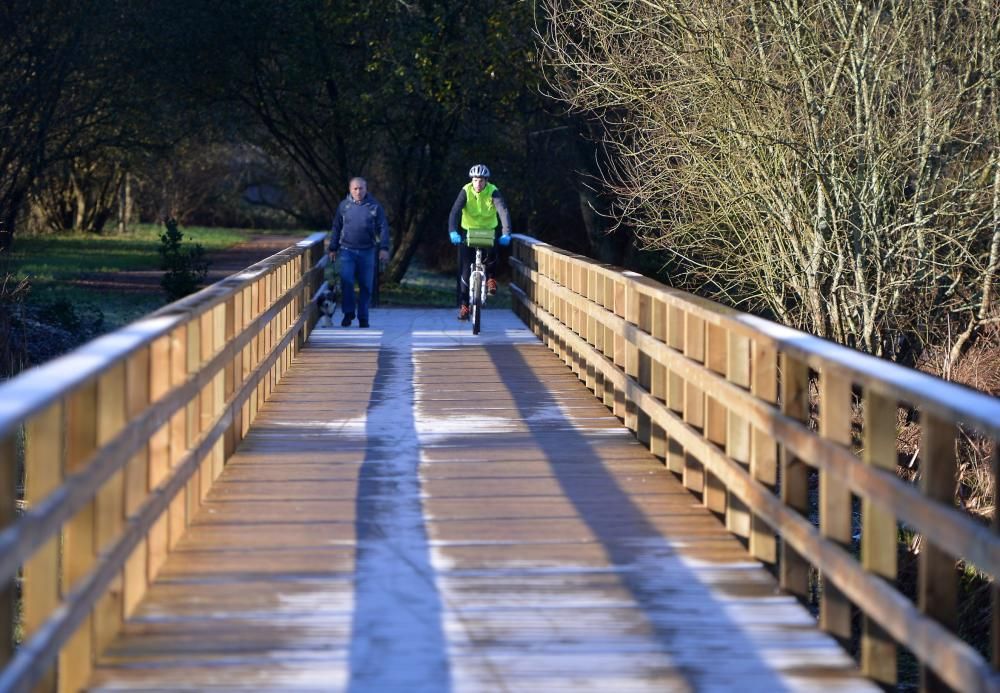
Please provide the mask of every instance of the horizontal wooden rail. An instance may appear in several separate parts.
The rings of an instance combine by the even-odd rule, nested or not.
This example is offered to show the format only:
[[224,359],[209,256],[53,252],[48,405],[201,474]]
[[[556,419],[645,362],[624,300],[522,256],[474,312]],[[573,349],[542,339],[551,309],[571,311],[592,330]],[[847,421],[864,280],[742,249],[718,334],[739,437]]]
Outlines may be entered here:
[[[860,666],[866,675],[886,685],[896,681],[896,642],[910,649],[924,667],[923,682],[929,689],[942,682],[960,691],[999,689],[997,668],[953,633],[957,558],[993,576],[1000,574],[1000,538],[995,531],[955,507],[957,472],[954,449],[959,428],[992,439],[995,448],[1000,436],[1000,403],[996,399],[663,286],[637,274],[600,264],[524,236],[517,236],[513,252],[515,311],[642,440],[736,533],[747,538],[752,554],[774,564],[784,589],[808,599],[812,570],[819,574],[819,623],[837,638],[850,639],[854,608],[863,614]],[[898,413],[903,406],[918,411],[922,433],[920,487],[896,477]],[[895,589],[897,537],[900,525],[923,535],[917,604]],[[810,497],[818,497],[816,525],[808,519]],[[861,522],[854,517],[852,494],[861,499]],[[818,496],[810,492],[810,469],[818,480]],[[819,430],[808,424],[815,411]]]
[[0,461],[9,478],[23,468],[25,512],[0,530],[0,579],[10,586],[20,571],[23,641],[8,657],[0,677],[0,690],[76,690],[85,683],[97,654],[110,641],[147,588],[271,390],[287,368],[315,319],[309,299],[318,284],[323,235],[319,233],[272,257],[61,358],[27,372],[0,387]]

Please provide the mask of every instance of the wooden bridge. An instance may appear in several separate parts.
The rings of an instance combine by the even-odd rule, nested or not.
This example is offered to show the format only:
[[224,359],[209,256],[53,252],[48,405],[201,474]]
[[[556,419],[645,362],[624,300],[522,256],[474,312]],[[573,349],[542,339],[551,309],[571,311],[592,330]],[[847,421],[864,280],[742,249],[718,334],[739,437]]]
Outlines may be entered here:
[[[956,435],[1000,439],[1000,403],[987,396],[831,345],[520,236],[513,248],[515,312],[489,310],[478,338],[442,310],[378,309],[371,329],[314,329],[313,293],[323,241],[319,234],[231,278],[0,387],[0,456],[7,480],[0,546],[8,637],[0,690],[767,690],[874,690],[895,683],[900,660],[917,662],[926,689],[999,690],[995,644],[980,652],[954,635],[959,560],[993,576],[1000,565],[1000,538],[954,506]],[[914,486],[895,477],[900,408],[919,416],[921,482]],[[902,528],[922,534],[918,594],[912,599],[895,590],[897,533]]]

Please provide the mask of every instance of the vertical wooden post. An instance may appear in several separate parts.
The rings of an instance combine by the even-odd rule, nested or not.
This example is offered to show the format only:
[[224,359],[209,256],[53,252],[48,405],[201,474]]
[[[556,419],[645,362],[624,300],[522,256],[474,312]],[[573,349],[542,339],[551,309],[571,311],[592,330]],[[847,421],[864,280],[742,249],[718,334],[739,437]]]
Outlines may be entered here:
[[[541,261],[541,268],[542,276],[549,281],[544,283],[543,294],[544,300],[541,306],[551,317],[558,318],[558,308],[557,301],[551,288],[551,284],[557,281],[558,268],[557,263],[550,250],[546,249],[542,254]],[[556,338],[553,333],[551,328],[545,326],[544,331],[546,345],[557,357],[561,357],[561,352]]]
[[[170,390],[172,335],[166,335],[155,340],[150,346],[149,403],[157,403]],[[148,447],[148,490],[154,489],[166,479],[169,472],[170,463],[171,423],[167,422],[151,437]],[[147,571],[148,579],[152,582],[166,558],[169,548],[170,525],[169,512],[162,515],[153,525],[147,535],[148,551]]]
[[[38,504],[63,483],[65,416],[63,402],[57,402],[27,422],[25,433],[24,459],[25,475],[24,495],[26,504],[29,509]],[[24,565],[22,597],[22,621],[25,640],[33,636],[59,605],[61,574],[59,536],[51,537]],[[51,668],[35,690],[49,692],[56,690],[57,668]],[[16,463],[12,437],[7,439],[5,447],[4,465]],[[8,470],[5,465],[4,472],[6,479]]]
[[[545,280],[551,277],[548,272],[548,254],[542,249],[536,249],[536,256],[537,270],[535,288],[537,295],[536,305],[540,312],[549,312],[549,291],[548,286]],[[546,330],[543,323],[539,320],[538,329],[538,333],[544,344],[548,347],[550,346],[547,339]]]
[[[236,293],[226,301],[224,309],[224,332],[222,345],[224,346],[232,342],[237,337],[237,326],[239,322],[239,312],[241,307],[240,294]],[[236,353],[226,364],[224,374],[223,404],[227,402],[233,397],[239,382],[239,371],[241,359],[241,353]],[[233,412],[233,420],[226,433],[223,452],[224,462],[232,456],[239,442],[240,420],[239,412]],[[299,338],[305,340],[308,333],[308,327],[304,326]]]
[[[647,335],[652,333],[652,310],[653,298],[644,292],[635,291],[638,305],[635,316],[638,328]],[[637,379],[639,383],[647,392],[652,393],[653,388],[652,377],[652,360],[649,354],[642,350],[636,348],[635,353],[637,360]],[[636,431],[637,439],[649,448],[651,441],[651,423],[649,414],[635,403],[636,407]]]
[[[747,469],[751,456],[751,437],[749,424],[731,408],[726,407],[726,455]],[[750,340],[745,337],[729,332],[727,349],[726,372],[727,380],[743,389],[750,389]],[[738,536],[746,538],[750,536],[751,528],[749,508],[737,497],[729,491],[727,495],[726,518],[727,528]]]
[[[279,338],[280,312],[279,314],[272,318],[269,324],[267,349],[264,355],[269,355],[278,342]],[[268,288],[269,294],[268,307],[273,306],[277,302],[278,294],[278,270],[272,270],[269,276]],[[277,381],[278,363],[277,359],[269,369],[266,381],[265,401],[269,400]]]
[[[215,308],[202,312],[199,321],[199,351],[189,375],[197,375],[211,358],[215,350]],[[216,379],[212,378],[202,389],[199,395],[198,420],[195,433],[199,437],[213,426],[216,404]],[[195,511],[199,508],[209,491],[214,477],[215,458],[214,447],[199,464],[199,479],[195,496],[198,502]],[[192,521],[196,512],[191,512],[190,516]],[[193,447],[194,438],[188,444]]]
[[[686,323],[683,310],[673,305],[667,305],[667,343],[673,350],[683,353],[685,341]],[[676,371],[669,371],[667,375],[667,397],[666,404],[673,412],[684,418],[685,387],[683,378]],[[684,470],[685,451],[676,438],[670,436],[668,431],[666,464],[669,470],[678,474],[682,474]]]
[[[623,316],[628,323],[633,326],[638,326],[640,319],[640,295],[636,288],[634,279],[623,277],[622,282],[624,295]],[[624,355],[624,370],[627,376],[635,380],[639,378],[639,350],[634,340],[622,336]],[[639,417],[637,402],[626,398],[624,402],[624,421],[626,428],[638,435]],[[621,394],[625,399],[625,392]]]
[[[613,298],[612,309],[615,315],[620,318],[626,318],[626,289],[625,280],[619,275],[613,280]],[[612,358],[614,365],[620,369],[624,369],[626,365],[626,341],[624,335],[616,331],[612,335],[612,342],[613,347]],[[613,406],[613,414],[625,423],[627,410],[624,392],[616,388]]]
[[[861,562],[864,569],[884,578],[891,583],[895,581],[897,570],[897,547],[898,543],[896,518],[867,498],[863,498],[862,506]],[[897,441],[897,403],[874,392],[866,391],[864,398],[864,448],[863,457],[865,464],[893,474],[896,467]],[[882,684],[893,685],[897,682],[897,655],[895,643],[875,621],[863,614],[861,641],[861,667],[864,675]]]
[[[587,264],[583,278],[585,295],[588,300],[588,308],[592,307],[592,304],[596,302],[595,279],[595,271],[593,267]],[[583,319],[584,327],[584,339],[591,347],[596,347],[596,321],[589,308]],[[598,392],[596,372],[596,367],[593,361],[588,358],[586,368],[586,385],[600,400],[603,396]]]
[[[820,374],[820,434],[826,439],[847,447],[851,445],[852,405],[851,383],[846,375],[835,370],[827,369]],[[820,531],[823,536],[849,550],[852,538],[852,501],[850,491],[845,481],[822,469],[819,476],[819,509]],[[844,594],[824,575],[822,581],[819,620],[821,627],[845,643],[851,639],[851,604]]]
[[[97,447],[102,447],[111,441],[125,426],[127,395],[126,370],[124,362],[117,362],[98,378],[97,401],[98,412],[97,427]],[[125,516],[125,471],[123,467],[115,472],[99,490],[96,497],[95,534],[95,554],[99,555],[109,548],[122,533]],[[106,593],[96,601],[94,609],[94,650],[96,654],[104,650],[121,629],[124,617],[123,587],[125,579],[121,570],[111,582]]]
[[[574,374],[576,373],[575,364],[577,356],[567,337],[567,333],[572,331],[575,309],[571,295],[569,298],[560,298],[560,321],[563,327],[560,333],[560,341],[564,362]],[[572,291],[573,267],[569,259],[565,257],[560,257],[561,272],[560,283],[564,289]]]
[[[660,298],[650,299],[649,331],[654,338],[663,343],[667,343],[667,304]],[[661,402],[666,403],[667,399],[667,369],[660,359],[653,359],[647,356],[650,363],[650,393]],[[665,431],[660,425],[650,422],[650,452],[665,462],[667,454],[667,441]]]
[[[593,301],[601,308],[605,308],[604,279],[603,273],[595,269],[591,274],[591,288]],[[605,339],[606,333],[604,325],[594,318],[592,338],[595,349],[601,354],[606,354],[607,350]],[[595,369],[595,394],[602,403],[607,403],[607,392],[603,373]]]
[[[808,399],[809,377],[807,364],[787,354],[781,354],[781,408],[783,413],[801,422],[809,422],[809,404]],[[782,445],[781,454],[781,496],[784,503],[804,515],[808,514],[808,466]],[[786,542],[782,542],[779,572],[779,581],[782,588],[803,600],[809,601],[809,576],[810,568],[808,562]]]
[[[275,296],[275,271],[271,268],[263,278],[262,283],[262,299],[261,312],[265,311],[273,305]],[[276,320],[272,317],[267,323],[266,329],[264,331],[264,341],[261,358],[265,358],[270,352],[274,343]],[[269,398],[272,384],[269,376],[264,381],[265,385],[264,402]]]
[[[924,410],[921,414],[920,488],[926,498],[951,507],[954,503],[957,475],[955,440],[956,433],[955,424]],[[957,604],[958,582],[955,562],[945,551],[927,541],[925,537],[920,549],[918,571],[918,606],[921,612],[931,617],[953,632],[957,626]],[[944,683],[927,666],[921,666],[921,689],[931,691],[946,690]]]
[[[170,367],[170,382],[172,388],[185,382],[187,370],[188,330],[190,322],[174,329],[171,334]],[[170,419],[169,465],[171,469],[179,464],[187,449],[187,432],[188,406],[177,411]],[[172,550],[185,531],[187,522],[187,485],[170,502],[168,511],[169,517],[168,551]]]
[[[727,331],[719,325],[707,323],[705,327],[705,365],[707,369],[717,374],[725,376],[727,367],[728,354]],[[720,449],[725,450],[727,445],[727,411],[725,406],[715,398],[704,395],[705,417],[704,437]],[[705,486],[703,500],[706,507],[713,512],[725,515],[727,508],[727,489],[720,479],[705,469]]]
[[[605,274],[602,304],[608,311],[614,313],[616,286],[613,277],[609,274]],[[615,333],[609,326],[604,326],[604,356],[614,363],[615,343]],[[616,409],[617,395],[614,385],[605,381],[604,394],[604,404],[617,415]]]
[[[253,318],[252,302],[253,290],[253,285],[244,288],[239,299],[241,306],[238,312],[239,319],[237,323],[239,332],[245,331]],[[236,379],[238,389],[242,387],[253,368],[253,351],[256,337],[252,336],[241,351],[240,360],[239,375]],[[238,438],[241,442],[249,429],[251,418],[251,409],[254,398],[251,393],[244,402],[241,408],[241,415],[240,430]]]
[[[288,334],[294,321],[296,302],[294,298],[283,307],[283,327],[281,335],[282,338]],[[281,294],[283,296],[287,295],[292,286],[293,267],[287,262],[283,265],[284,279]],[[282,367],[282,378],[290,365],[295,342],[292,339],[283,350]]]
[[[207,334],[204,313],[191,317],[187,324],[187,342],[185,380],[192,378],[199,372],[205,342]],[[190,451],[194,446],[204,425],[203,412],[208,409],[209,386],[205,385],[190,401],[187,406],[187,423],[185,448]],[[186,511],[185,528],[190,525],[201,506],[205,468],[204,460],[201,460],[186,485]]]
[[[754,341],[752,349],[751,376],[751,392],[760,399],[771,404],[777,404],[778,371],[777,366],[777,354],[771,346]],[[750,472],[753,478],[773,489],[777,483],[778,456],[776,441],[767,433],[755,427],[751,431],[751,447]],[[772,564],[777,562],[777,541],[773,531],[758,515],[752,515],[749,550],[756,559]]]
[[[264,278],[258,277],[251,286],[251,303],[250,320],[255,320],[261,316],[264,299]],[[264,343],[267,326],[261,326],[251,343],[251,370],[256,369],[260,363],[264,349]],[[248,426],[252,424],[263,400],[264,383],[262,379],[256,386],[253,394],[250,399],[251,403]]]
[[[315,275],[308,275],[311,266],[310,261],[311,252],[303,254],[298,265],[298,277],[308,277],[303,283],[296,300],[297,313],[306,310],[308,314],[302,329],[299,333],[296,342],[297,348],[301,348],[314,328],[317,320],[315,311],[309,311],[309,302],[316,289],[316,281],[310,278]],[[232,316],[232,309],[231,304],[233,296],[227,302],[227,315],[230,320]]]
[[[151,382],[151,349],[147,346],[133,354],[126,362],[126,416],[130,421],[140,415],[149,406]],[[144,537],[126,561],[124,569],[123,616],[127,617],[132,613],[147,589],[148,583],[148,543]],[[147,445],[132,457],[125,470],[124,493],[124,513],[126,518],[133,516],[138,510],[147,496],[149,485],[149,446]]]
[[[223,302],[215,307],[212,312],[213,323],[212,352],[213,357],[223,350],[226,343],[227,315],[228,302]],[[213,378],[213,391],[212,398],[213,406],[210,426],[214,426],[224,410],[226,401],[227,367],[222,367]],[[212,473],[211,478],[213,482],[219,477],[223,470],[226,454],[227,435],[223,434],[216,442],[213,447],[212,460]]]
[[[705,324],[703,320],[687,312],[685,316],[684,345],[684,354],[689,358],[702,364],[705,360]],[[684,387],[684,403],[683,408],[684,422],[703,433],[705,425],[705,416],[704,395],[700,388],[685,380]],[[698,493],[703,493],[705,485],[703,464],[687,451],[684,452],[683,483],[686,488]]]
[[[570,345],[567,333],[573,330],[575,308],[572,295],[568,298],[559,297],[559,311],[558,315],[562,328],[559,334],[560,351],[564,362],[575,374],[577,357],[575,350]],[[559,256],[559,283],[562,288],[572,292],[573,280],[573,264],[570,259],[564,256]]]
[[[16,515],[18,460],[16,433],[11,433],[0,438],[0,530],[4,530],[15,521]],[[0,588],[0,648],[0,666],[6,666],[13,655],[14,647],[14,635],[17,619],[15,601],[14,581],[10,580]],[[29,635],[38,627],[35,623],[29,624],[34,627],[29,631],[28,612],[28,600],[34,586],[27,581],[35,576],[33,571],[30,575],[26,566],[24,580],[24,614],[25,634]],[[36,605],[49,596],[41,593],[49,591],[43,581],[38,587]],[[45,604],[53,609],[56,604]],[[41,550],[46,552],[48,545]]]
[[[84,464],[96,449],[98,424],[97,383],[93,381],[80,386],[67,396],[66,455],[66,475],[77,473],[84,469]],[[61,595],[65,597],[93,567],[95,562],[95,502],[91,501],[64,525],[63,554],[64,578],[61,586]],[[84,686],[91,672],[94,654],[93,619],[89,614],[59,653],[59,691],[76,691]]]
[[[550,313],[555,317],[557,323],[563,320],[564,303],[555,289],[549,291],[548,296]],[[550,278],[557,286],[562,284],[563,270],[562,259],[550,251],[549,256],[549,267],[551,274]],[[565,362],[565,356],[564,343],[558,327],[550,334],[550,342],[555,354]]]
[[[580,288],[580,273],[581,269],[579,264],[574,258],[570,263],[569,287],[573,293],[569,307],[569,328],[578,335],[582,332],[580,325],[582,311],[578,302],[581,293]],[[571,349],[571,367],[573,371],[581,380],[585,379],[583,368],[583,355],[575,349]]]

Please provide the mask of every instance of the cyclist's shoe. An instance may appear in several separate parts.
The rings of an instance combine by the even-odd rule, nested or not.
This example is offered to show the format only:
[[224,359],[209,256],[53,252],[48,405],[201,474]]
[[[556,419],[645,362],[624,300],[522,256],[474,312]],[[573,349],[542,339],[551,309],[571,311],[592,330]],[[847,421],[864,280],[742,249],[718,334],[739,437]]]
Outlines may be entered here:
[[343,318],[341,322],[341,327],[350,327],[355,316],[356,315],[352,312],[348,313],[345,313]]
[[457,318],[460,320],[465,321],[469,320],[471,311],[468,305],[462,305],[460,307]]
[[359,318],[359,325],[358,323],[359,328],[369,328],[369,323],[368,319],[363,318]]
[[487,289],[487,293],[490,295],[495,295],[497,292],[497,284],[496,280],[492,278],[488,278],[486,283]]

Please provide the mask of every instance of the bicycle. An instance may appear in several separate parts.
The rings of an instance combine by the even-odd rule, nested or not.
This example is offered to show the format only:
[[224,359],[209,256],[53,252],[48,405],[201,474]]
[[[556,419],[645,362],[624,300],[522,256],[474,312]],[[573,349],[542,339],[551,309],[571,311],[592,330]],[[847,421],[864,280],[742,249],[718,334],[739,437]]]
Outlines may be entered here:
[[476,335],[480,334],[482,309],[487,299],[487,291],[485,265],[483,261],[483,251],[494,246],[495,233],[493,229],[471,229],[466,232],[466,244],[471,248],[476,248],[475,260],[470,264],[469,287],[469,305],[471,313],[472,333]]

